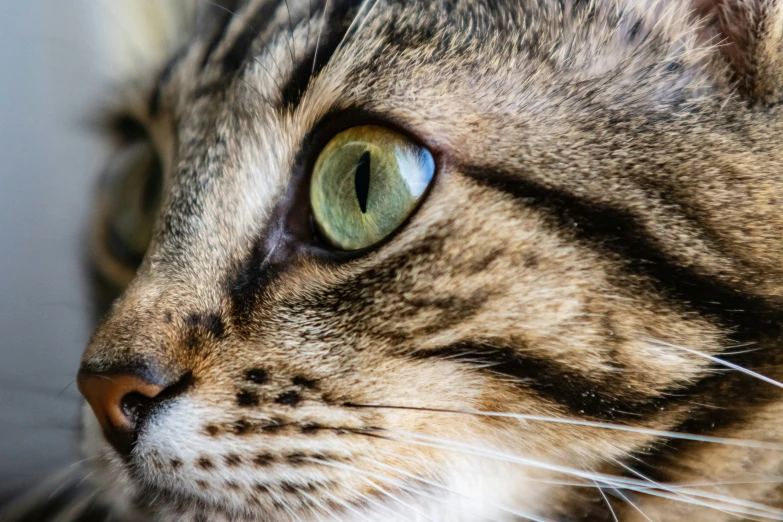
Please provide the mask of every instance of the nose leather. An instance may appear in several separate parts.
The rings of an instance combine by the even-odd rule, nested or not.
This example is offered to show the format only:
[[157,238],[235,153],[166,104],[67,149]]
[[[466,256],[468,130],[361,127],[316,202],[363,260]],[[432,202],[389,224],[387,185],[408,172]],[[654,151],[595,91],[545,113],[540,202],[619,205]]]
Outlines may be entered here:
[[77,387],[92,409],[108,441],[123,455],[128,455],[136,437],[139,425],[139,418],[144,408],[149,402],[163,391],[164,387],[149,382],[133,374],[104,372],[98,373],[82,369],[77,374]]

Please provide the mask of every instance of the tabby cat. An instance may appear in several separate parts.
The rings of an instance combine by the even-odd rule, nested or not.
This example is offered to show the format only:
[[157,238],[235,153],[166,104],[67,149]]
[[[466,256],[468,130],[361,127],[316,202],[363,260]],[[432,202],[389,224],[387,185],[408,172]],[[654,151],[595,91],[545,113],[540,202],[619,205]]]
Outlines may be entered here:
[[164,65],[152,67],[107,120],[122,142],[102,185],[95,249],[101,273],[126,288],[97,329],[82,359],[77,384],[86,398],[83,443],[92,485],[114,521],[681,521],[783,520],[783,105],[783,0],[270,0],[214,3],[200,0],[187,44],[176,47]]

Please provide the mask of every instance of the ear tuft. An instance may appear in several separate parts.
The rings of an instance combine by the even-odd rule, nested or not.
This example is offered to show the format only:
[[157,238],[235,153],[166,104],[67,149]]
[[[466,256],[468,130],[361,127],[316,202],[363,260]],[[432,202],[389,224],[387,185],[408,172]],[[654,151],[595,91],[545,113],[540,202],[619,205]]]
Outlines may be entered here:
[[780,101],[783,87],[783,0],[691,0],[694,6],[695,14],[705,22],[706,37],[715,39],[729,65],[740,93],[750,101],[766,103]]

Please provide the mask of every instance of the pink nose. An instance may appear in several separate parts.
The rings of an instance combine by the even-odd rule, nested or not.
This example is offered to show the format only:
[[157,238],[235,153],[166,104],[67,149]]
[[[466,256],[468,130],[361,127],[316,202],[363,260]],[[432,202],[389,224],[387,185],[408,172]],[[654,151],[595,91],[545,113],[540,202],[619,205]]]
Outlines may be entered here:
[[121,455],[128,456],[138,433],[139,421],[155,397],[163,391],[163,387],[150,383],[139,377],[131,374],[108,373],[96,373],[82,369],[77,373],[77,387],[91,407],[107,439]]

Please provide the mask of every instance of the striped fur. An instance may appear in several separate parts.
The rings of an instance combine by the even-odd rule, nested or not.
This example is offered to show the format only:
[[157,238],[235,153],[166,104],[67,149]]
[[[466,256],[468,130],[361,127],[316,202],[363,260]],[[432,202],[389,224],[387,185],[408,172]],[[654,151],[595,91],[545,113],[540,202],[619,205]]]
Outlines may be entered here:
[[[205,5],[194,39],[153,75],[143,96],[132,96],[128,113],[143,122],[161,154],[166,173],[165,196],[154,238],[134,278],[93,336],[81,366],[97,371],[134,367],[165,384],[192,380],[150,418],[126,463],[103,440],[92,414],[85,413],[85,452],[96,459],[94,480],[115,508],[130,520],[439,520],[667,520],[714,521],[783,519],[781,387],[725,364],[752,370],[779,382],[783,374],[782,334],[783,126],[780,102],[781,7],[773,0],[613,1],[525,1],[268,0]],[[313,236],[307,200],[308,172],[321,146],[339,130],[362,123],[384,124],[415,137],[437,157],[436,181],[420,210],[385,243],[358,256],[328,250]]]

